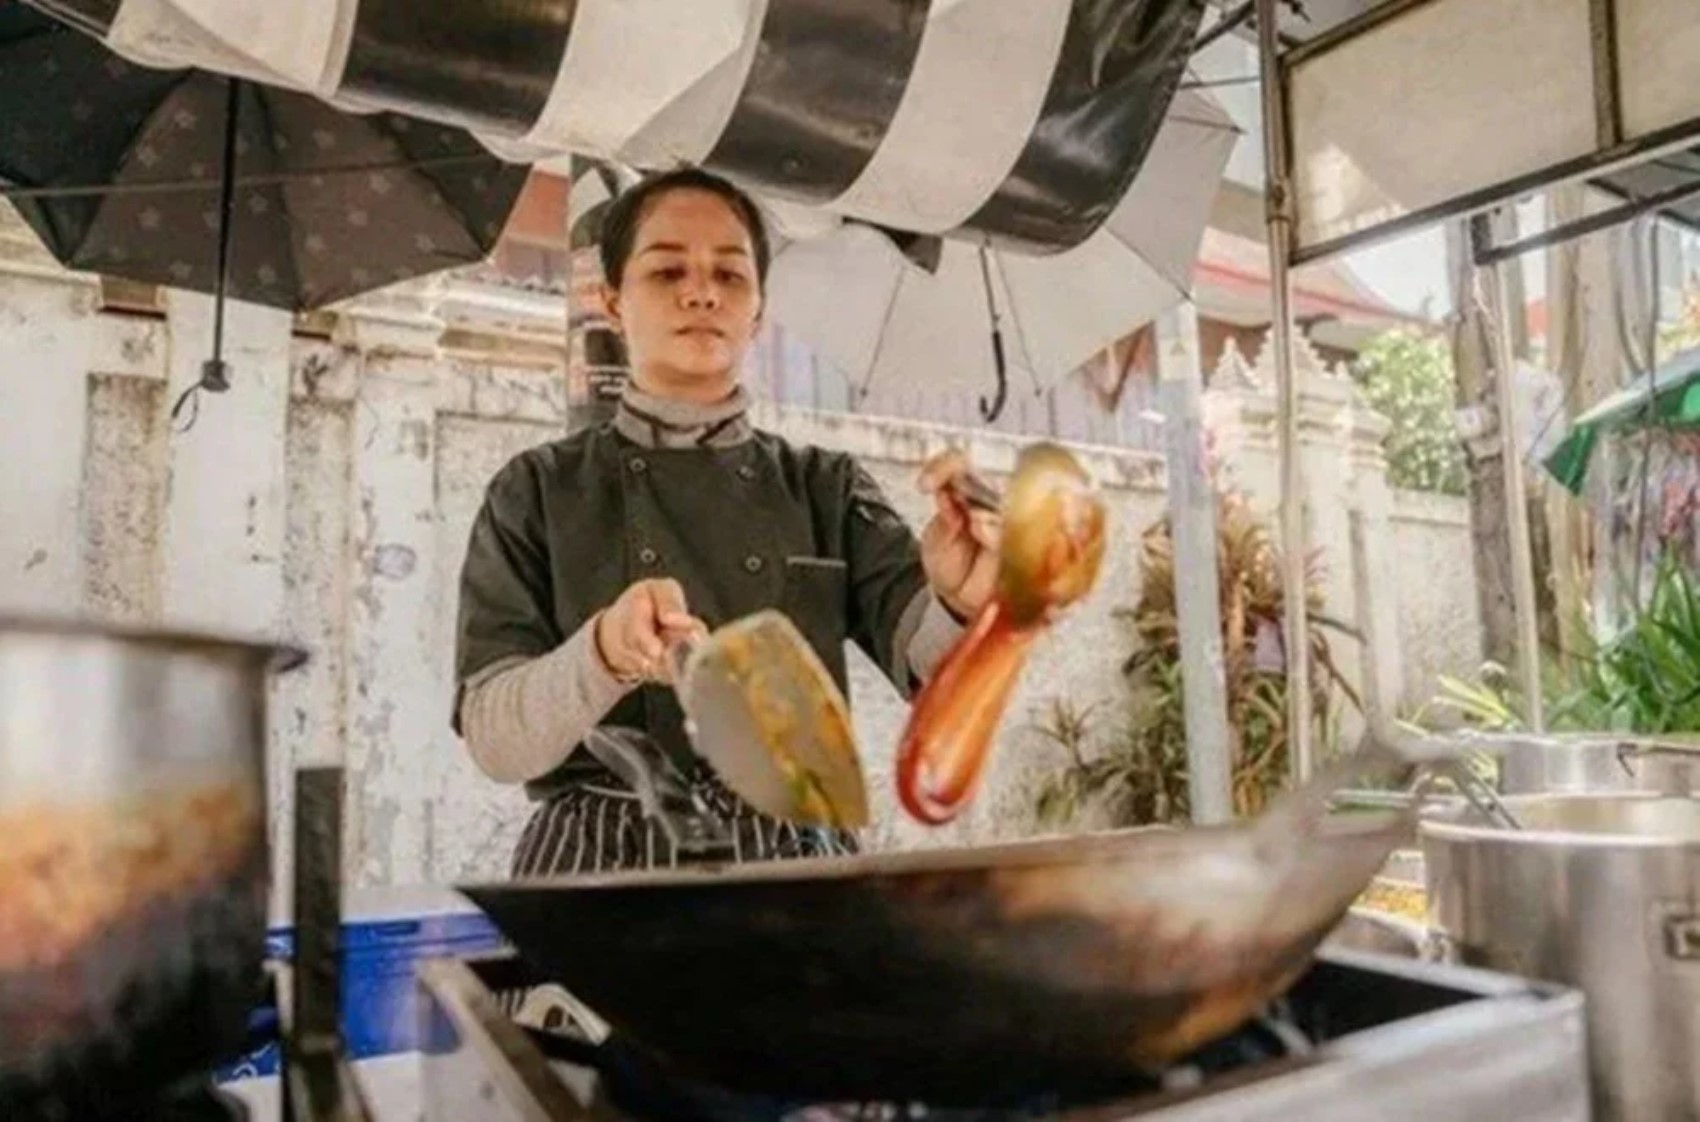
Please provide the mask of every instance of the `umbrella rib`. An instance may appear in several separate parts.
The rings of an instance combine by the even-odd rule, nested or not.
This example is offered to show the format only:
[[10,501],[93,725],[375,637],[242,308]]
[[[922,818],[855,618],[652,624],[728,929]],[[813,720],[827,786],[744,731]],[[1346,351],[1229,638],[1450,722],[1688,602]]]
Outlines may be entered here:
[[874,352],[870,359],[864,380],[858,394],[858,400],[865,398],[871,390],[872,381],[880,359],[883,353],[888,332],[895,315],[895,310],[906,279],[901,270],[911,267],[906,263],[900,264],[897,282],[893,288],[877,332]]
[[1241,133],[1241,129],[1230,121],[1213,120],[1180,114],[1176,114],[1165,118],[1166,122],[1192,125],[1222,132]]
[[[296,305],[301,305],[304,286],[302,273],[297,264],[299,257],[295,243],[297,230],[290,191],[280,182],[268,186],[276,186],[278,199],[282,208],[288,254],[287,266],[291,274],[291,289],[296,295]],[[267,138],[275,137],[277,123],[274,118],[270,99],[256,86],[255,102],[260,115],[261,135]],[[276,151],[274,142],[271,151]]]
[[[239,188],[271,186],[312,177],[326,177],[386,170],[417,170],[435,167],[476,163],[501,163],[500,159],[492,154],[464,154],[449,156],[301,168],[289,171],[238,177],[235,185]],[[217,191],[220,187],[220,179],[204,178],[118,183],[96,183],[44,186],[0,186],[0,199],[64,198],[92,195],[117,195],[187,191]]]

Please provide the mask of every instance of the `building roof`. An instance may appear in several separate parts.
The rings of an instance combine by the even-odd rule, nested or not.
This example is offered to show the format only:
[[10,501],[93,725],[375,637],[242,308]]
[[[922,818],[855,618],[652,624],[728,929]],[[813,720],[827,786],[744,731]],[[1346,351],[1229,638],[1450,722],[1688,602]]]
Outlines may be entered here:
[[[1271,314],[1268,251],[1263,243],[1214,229],[1207,229],[1195,270],[1196,298],[1201,311],[1229,321],[1250,324],[1268,322]],[[1370,289],[1345,264],[1336,260],[1313,264],[1294,272],[1295,317],[1302,321],[1333,319],[1360,323],[1378,330],[1401,326],[1426,326],[1424,318],[1393,306]]]

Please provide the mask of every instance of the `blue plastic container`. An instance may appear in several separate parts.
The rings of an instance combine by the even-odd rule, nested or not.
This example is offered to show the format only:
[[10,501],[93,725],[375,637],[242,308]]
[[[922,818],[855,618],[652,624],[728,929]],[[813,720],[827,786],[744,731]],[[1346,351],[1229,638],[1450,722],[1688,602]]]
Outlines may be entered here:
[[[342,1003],[345,1040],[353,1061],[419,1050],[419,1035],[415,966],[421,959],[477,954],[499,949],[505,945],[497,930],[481,912],[462,902],[460,906],[440,907],[414,914],[401,913],[360,916],[358,906],[347,909],[356,916],[342,925]],[[267,1044],[215,1073],[219,1083],[277,1074],[280,1062],[276,1030],[279,1016],[270,1004],[253,1012],[250,1024]],[[289,961],[293,951],[293,929],[288,925],[271,928],[267,937],[267,957],[275,961]]]

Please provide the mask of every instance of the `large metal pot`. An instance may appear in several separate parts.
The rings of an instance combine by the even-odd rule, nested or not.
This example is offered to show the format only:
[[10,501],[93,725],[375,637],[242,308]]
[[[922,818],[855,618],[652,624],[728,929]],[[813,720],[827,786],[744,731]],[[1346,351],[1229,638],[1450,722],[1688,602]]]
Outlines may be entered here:
[[0,619],[0,1117],[103,1118],[173,1078],[209,1066],[240,1045],[261,979],[269,868],[265,823],[265,706],[269,674],[302,662],[299,651],[191,635],[121,632],[88,624]]
[[1478,733],[1475,738],[1498,757],[1499,789],[1504,794],[1593,791],[1651,791],[1688,794],[1694,792],[1700,776],[1700,741],[1686,742],[1677,738],[1594,732],[1562,734]]
[[1474,824],[1471,811],[1457,807],[1426,817],[1419,830],[1427,867],[1430,921],[1467,963],[1577,986],[1586,994],[1596,1115],[1607,1122],[1660,1122],[1700,1118],[1700,920],[1700,801],[1689,798],[1596,793],[1513,797],[1505,800],[1525,829],[1510,830]]

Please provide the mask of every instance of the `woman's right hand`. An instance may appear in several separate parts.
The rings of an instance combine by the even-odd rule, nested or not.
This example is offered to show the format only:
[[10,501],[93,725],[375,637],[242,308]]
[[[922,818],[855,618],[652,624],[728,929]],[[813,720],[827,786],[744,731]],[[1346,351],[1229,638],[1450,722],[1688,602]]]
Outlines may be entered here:
[[595,633],[596,648],[606,667],[620,681],[631,684],[647,680],[662,681],[668,680],[668,648],[686,637],[706,635],[706,626],[690,614],[681,585],[672,579],[646,579],[631,584],[612,605],[596,616]]

